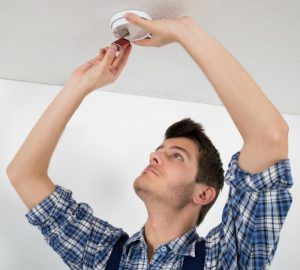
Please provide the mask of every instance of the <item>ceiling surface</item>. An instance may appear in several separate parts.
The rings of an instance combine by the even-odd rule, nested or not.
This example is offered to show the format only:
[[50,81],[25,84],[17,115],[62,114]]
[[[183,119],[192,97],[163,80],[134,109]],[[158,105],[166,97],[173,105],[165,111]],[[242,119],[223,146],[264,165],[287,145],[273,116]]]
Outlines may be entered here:
[[[216,0],[170,1],[145,0],[141,1],[113,1],[93,0],[85,1],[53,0],[49,1],[33,0],[24,1],[8,0],[0,0],[0,78],[58,85],[64,85],[73,70],[80,65],[97,56],[99,49],[108,45],[115,40],[109,26],[110,19],[115,12],[127,9],[138,9],[148,12],[153,19],[166,18],[177,18],[184,15],[193,17],[197,22],[202,27],[224,46],[243,66],[277,108],[283,113],[296,114],[300,115],[300,81],[300,0],[256,0],[252,1],[240,0],[221,1]],[[127,64],[118,80],[111,85],[106,86],[98,91],[110,91],[129,94],[221,105],[221,101],[210,83],[201,70],[180,44],[174,43],[158,48],[133,45],[133,49]]]

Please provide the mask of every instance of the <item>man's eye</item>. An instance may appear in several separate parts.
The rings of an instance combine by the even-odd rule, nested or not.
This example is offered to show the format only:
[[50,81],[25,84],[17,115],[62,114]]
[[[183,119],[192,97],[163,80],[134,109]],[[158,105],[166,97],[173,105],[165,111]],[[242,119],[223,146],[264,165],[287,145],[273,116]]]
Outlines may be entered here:
[[173,155],[176,159],[176,157],[180,157],[181,160],[183,160],[183,158],[180,154],[176,153]]

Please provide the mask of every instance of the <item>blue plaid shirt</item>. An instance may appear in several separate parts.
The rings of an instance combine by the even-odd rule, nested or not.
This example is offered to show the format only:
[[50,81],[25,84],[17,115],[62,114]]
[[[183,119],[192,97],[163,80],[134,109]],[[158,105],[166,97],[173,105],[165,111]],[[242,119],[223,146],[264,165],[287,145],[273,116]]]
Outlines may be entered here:
[[[238,159],[240,152],[236,152],[232,157],[225,175],[225,181],[230,187],[229,196],[222,215],[222,220],[220,224],[211,230],[205,238],[206,255],[205,260],[205,269],[220,269],[224,270],[235,269],[268,269],[277,247],[280,231],[284,222],[292,201],[288,188],[292,187],[292,179],[289,159],[279,161],[260,173],[250,174],[238,167]],[[87,203],[77,203],[72,197],[72,192],[56,184],[56,190],[28,212],[26,216],[29,222],[37,227],[42,233],[46,241],[71,269],[104,269],[108,260],[114,245],[121,236],[126,233],[120,228],[116,228],[107,222],[94,216],[92,208]],[[203,238],[199,237],[195,227],[181,236],[157,248],[149,263],[147,257],[147,248],[144,236],[144,227],[128,239],[124,246],[119,269],[136,270],[156,269],[171,270],[181,269],[184,256],[195,256],[195,243]]]

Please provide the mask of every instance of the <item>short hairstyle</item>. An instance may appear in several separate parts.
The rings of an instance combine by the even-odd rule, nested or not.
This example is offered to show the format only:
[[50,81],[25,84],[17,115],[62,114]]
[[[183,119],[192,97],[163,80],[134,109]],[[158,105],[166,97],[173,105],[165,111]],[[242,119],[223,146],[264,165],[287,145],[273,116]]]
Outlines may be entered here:
[[165,139],[180,137],[184,137],[190,139],[198,145],[198,169],[195,181],[198,183],[203,183],[214,188],[216,192],[216,196],[214,200],[208,204],[203,206],[201,210],[197,221],[196,226],[200,225],[209,210],[215,202],[219,194],[220,190],[222,190],[224,183],[224,172],[222,162],[218,150],[214,146],[209,137],[205,134],[203,126],[201,124],[194,121],[189,118],[185,118],[180,121],[176,122],[168,127],[164,135]]

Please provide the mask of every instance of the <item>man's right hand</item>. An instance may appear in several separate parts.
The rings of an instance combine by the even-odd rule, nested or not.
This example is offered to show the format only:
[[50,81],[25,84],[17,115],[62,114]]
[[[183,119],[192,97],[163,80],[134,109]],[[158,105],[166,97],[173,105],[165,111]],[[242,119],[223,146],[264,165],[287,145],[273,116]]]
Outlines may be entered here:
[[183,33],[187,27],[191,27],[197,24],[192,17],[184,16],[177,19],[164,19],[146,20],[133,13],[127,12],[124,18],[131,23],[141,27],[149,33],[151,34],[151,38],[148,38],[141,40],[131,42],[136,45],[145,46],[160,47],[170,43],[176,42],[180,42],[181,33]]

